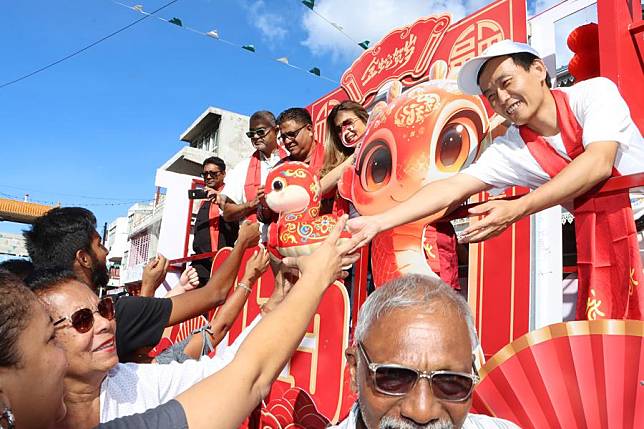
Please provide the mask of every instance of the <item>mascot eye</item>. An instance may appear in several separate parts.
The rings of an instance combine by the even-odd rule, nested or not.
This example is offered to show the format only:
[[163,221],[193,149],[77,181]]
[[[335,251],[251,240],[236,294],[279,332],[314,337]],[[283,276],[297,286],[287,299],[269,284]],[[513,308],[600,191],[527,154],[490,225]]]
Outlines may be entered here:
[[275,179],[272,183],[272,189],[275,191],[281,191],[284,187],[285,184],[283,180],[279,178],[277,179]]
[[466,112],[461,112],[452,117],[443,127],[438,138],[435,155],[435,159],[436,165],[439,171],[450,172],[455,172],[460,170],[464,165],[467,160],[472,145],[476,145],[477,133],[477,128],[474,122]]
[[361,166],[361,176],[363,188],[369,192],[375,191],[387,185],[391,177],[392,169],[392,158],[390,148],[382,141],[377,141],[369,146],[365,152]]

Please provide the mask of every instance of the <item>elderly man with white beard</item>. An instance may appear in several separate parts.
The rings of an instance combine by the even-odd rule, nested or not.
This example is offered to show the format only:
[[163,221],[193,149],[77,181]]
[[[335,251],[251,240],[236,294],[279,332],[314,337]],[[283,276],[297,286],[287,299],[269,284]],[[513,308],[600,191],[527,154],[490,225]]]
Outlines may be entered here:
[[354,336],[354,344],[346,350],[351,377],[352,390],[358,394],[358,399],[347,418],[332,428],[341,429],[512,429],[518,427],[509,421],[468,413],[472,400],[472,392],[479,379],[474,368],[473,350],[478,342],[470,310],[464,299],[440,280],[419,275],[407,275],[390,282],[372,293],[361,308]]

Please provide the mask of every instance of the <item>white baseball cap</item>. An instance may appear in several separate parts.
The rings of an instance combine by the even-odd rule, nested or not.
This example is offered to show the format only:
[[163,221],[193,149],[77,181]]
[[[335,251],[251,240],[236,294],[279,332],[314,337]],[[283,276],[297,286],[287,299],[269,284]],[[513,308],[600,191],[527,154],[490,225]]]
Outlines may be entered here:
[[523,43],[515,42],[509,39],[494,43],[489,47],[479,56],[466,61],[460,69],[457,78],[458,87],[465,93],[473,95],[482,95],[477,79],[479,72],[483,66],[489,59],[500,56],[524,52],[540,57],[539,53],[535,49],[528,45]]

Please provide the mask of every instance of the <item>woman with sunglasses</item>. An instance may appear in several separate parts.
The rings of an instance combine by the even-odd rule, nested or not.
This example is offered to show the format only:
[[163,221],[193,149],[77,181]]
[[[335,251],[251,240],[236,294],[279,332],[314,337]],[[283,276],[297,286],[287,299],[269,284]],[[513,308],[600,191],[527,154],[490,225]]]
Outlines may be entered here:
[[115,334],[114,306],[110,296],[99,300],[89,287],[77,280],[71,271],[47,271],[35,274],[35,280],[30,283],[30,287],[44,303],[51,315],[56,332],[57,342],[65,352],[68,364],[65,380],[66,403],[68,411],[63,426],[73,428],[90,428],[101,422],[105,422],[115,418],[140,412],[166,402],[197,382],[221,369],[231,361],[241,342],[259,319],[254,322],[244,331],[233,345],[215,357],[175,364],[160,366],[152,364],[119,364],[114,342]]
[[[57,296],[40,292],[56,321],[52,320],[39,300],[14,275],[0,272],[0,354],[0,428],[43,429],[56,427],[87,428],[97,427],[105,396],[105,378],[111,362],[115,362],[110,304],[106,301],[99,302],[94,294],[74,293],[63,286],[55,288]],[[237,357],[225,368],[204,380],[162,405],[160,399],[146,403],[146,408],[158,407],[144,413],[118,419],[98,427],[105,429],[139,428],[180,428],[203,429],[213,427],[236,429],[267,393],[271,385],[299,343],[328,285],[345,275],[341,267],[356,261],[356,256],[346,254],[356,240],[338,244],[338,238],[347,218],[342,218],[334,232],[312,255],[296,259],[287,257],[285,263],[299,270],[301,275],[297,283],[279,305],[265,315],[241,346]],[[153,368],[162,368],[166,377],[171,377],[169,367],[182,365],[153,365],[119,364],[129,370],[146,367],[133,382],[138,394],[151,387]],[[93,369],[84,375],[74,373],[72,361],[66,376],[66,353],[55,344],[74,344]],[[92,322],[85,338],[76,337],[77,329],[87,329],[88,310],[92,315]],[[82,384],[87,376],[99,381],[98,387]],[[126,395],[133,392],[124,391],[122,400],[137,401],[140,397]],[[65,310],[74,312],[63,317],[57,312]],[[62,303],[65,293],[74,302]],[[66,390],[63,404],[63,377]],[[73,290],[83,290],[77,284]]]
[[331,191],[337,184],[345,168],[351,165],[355,148],[365,131],[369,114],[361,104],[350,100],[346,100],[337,105],[332,109],[327,118],[327,135],[325,141],[325,152],[324,163],[320,173],[321,177],[321,193],[325,194]]

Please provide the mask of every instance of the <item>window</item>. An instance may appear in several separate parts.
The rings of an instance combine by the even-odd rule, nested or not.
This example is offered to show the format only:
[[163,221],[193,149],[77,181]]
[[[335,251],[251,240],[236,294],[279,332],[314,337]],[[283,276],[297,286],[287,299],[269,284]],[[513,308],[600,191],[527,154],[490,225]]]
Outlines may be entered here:
[[140,264],[147,262],[148,258],[149,247],[150,241],[150,237],[147,233],[143,233],[145,234],[138,235],[131,240],[130,252],[129,253],[128,267],[133,267]]
[[557,72],[567,67],[568,63],[574,54],[568,49],[567,42],[568,35],[576,28],[584,24],[593,22],[597,24],[597,7],[595,3],[590,5],[554,22],[555,30],[555,46],[556,66]]

